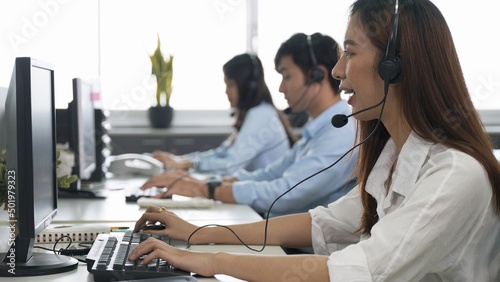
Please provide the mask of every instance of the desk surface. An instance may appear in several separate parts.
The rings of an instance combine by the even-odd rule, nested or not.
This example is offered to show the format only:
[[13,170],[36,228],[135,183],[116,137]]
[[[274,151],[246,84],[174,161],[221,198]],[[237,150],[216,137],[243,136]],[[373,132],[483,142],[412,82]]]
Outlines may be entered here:
[[[60,199],[58,202],[58,213],[53,222],[55,224],[65,223],[80,224],[96,223],[113,225],[118,224],[122,226],[133,226],[138,218],[142,215],[145,210],[134,203],[129,203],[125,202],[124,190],[118,189],[122,185],[134,185],[143,181],[143,179],[129,181],[119,180],[109,181],[117,190],[110,191],[107,199]],[[211,209],[171,209],[181,217],[199,226],[207,224],[232,224],[245,223],[255,221],[262,219],[254,210],[247,206],[243,205],[226,204],[218,203]],[[14,281],[52,281],[56,282],[77,281],[93,281],[93,276],[89,274],[84,263],[80,263],[77,269],[69,272],[59,274],[33,277],[18,277],[10,278]],[[194,251],[213,252],[229,252],[263,254],[280,255],[285,254],[281,248],[277,246],[267,246],[262,253],[256,253],[243,246],[237,245],[194,245],[190,249]],[[215,277],[209,278],[197,278],[201,281],[242,281],[226,275],[216,275]]]
[[127,136],[172,136],[187,135],[191,136],[202,135],[222,135],[226,136],[232,133],[235,130],[230,126],[190,126],[186,127],[172,127],[164,129],[158,129],[147,127],[112,127],[109,133],[113,136],[120,136],[118,135]]
[[[54,220],[55,223],[78,223],[97,222],[101,223],[112,222],[125,222],[136,221],[144,213],[145,209],[140,207],[135,203],[129,203],[125,201],[125,190],[131,187],[137,187],[143,184],[146,179],[125,180],[120,179],[116,180],[110,180],[106,183],[106,187],[110,190],[107,199],[59,199],[58,204],[58,213]],[[245,205],[217,203],[212,209],[172,209],[178,216],[186,220],[243,220],[247,222],[263,219],[253,209]]]

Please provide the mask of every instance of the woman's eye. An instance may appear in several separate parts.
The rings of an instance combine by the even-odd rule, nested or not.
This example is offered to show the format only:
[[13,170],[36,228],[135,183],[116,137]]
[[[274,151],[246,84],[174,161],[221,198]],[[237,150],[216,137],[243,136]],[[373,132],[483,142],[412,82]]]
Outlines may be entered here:
[[352,53],[348,51],[343,51],[344,55],[348,58],[350,58],[352,55]]

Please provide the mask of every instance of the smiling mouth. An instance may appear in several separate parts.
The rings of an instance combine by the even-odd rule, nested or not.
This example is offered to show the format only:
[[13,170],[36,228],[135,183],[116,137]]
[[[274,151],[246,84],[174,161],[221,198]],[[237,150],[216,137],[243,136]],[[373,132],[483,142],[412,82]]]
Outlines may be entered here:
[[344,90],[344,93],[347,95],[355,95],[355,92],[351,89],[347,90]]

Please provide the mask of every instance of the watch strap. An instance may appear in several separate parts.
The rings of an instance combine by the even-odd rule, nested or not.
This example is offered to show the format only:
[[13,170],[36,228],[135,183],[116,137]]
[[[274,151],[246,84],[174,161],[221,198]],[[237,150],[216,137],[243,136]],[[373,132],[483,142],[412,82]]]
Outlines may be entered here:
[[211,177],[207,180],[208,194],[208,198],[214,200],[215,200],[215,190],[222,184],[221,180],[217,177]]

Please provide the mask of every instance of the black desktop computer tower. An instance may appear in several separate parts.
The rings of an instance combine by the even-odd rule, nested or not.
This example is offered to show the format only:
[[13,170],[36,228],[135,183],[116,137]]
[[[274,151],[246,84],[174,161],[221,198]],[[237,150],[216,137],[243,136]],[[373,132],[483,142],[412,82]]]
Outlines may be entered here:
[[107,165],[106,158],[111,155],[111,139],[109,135],[109,131],[111,127],[111,125],[108,120],[109,113],[107,111],[100,109],[95,109],[94,112],[95,127],[96,159],[96,169],[92,174],[89,180],[98,182],[104,180],[106,177],[107,169]]
[[[111,126],[108,120],[108,112],[101,109],[94,109],[95,133],[96,155],[96,168],[87,181],[96,182],[100,182],[106,178],[107,166],[106,158],[111,155],[111,140],[109,133]],[[68,109],[56,109],[56,137],[57,143],[62,144],[69,142],[69,124]],[[71,189],[75,189],[79,190],[79,187],[75,187],[72,185]]]

